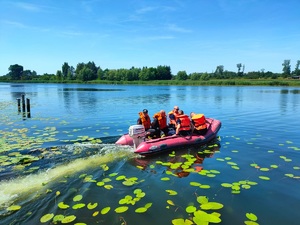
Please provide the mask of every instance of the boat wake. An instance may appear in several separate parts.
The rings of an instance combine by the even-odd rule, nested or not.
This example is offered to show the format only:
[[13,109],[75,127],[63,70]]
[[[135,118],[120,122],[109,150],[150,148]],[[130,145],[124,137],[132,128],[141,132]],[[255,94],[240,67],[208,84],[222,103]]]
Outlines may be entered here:
[[37,172],[0,181],[0,211],[12,205],[18,204],[22,199],[26,199],[30,196],[31,199],[38,196],[42,193],[46,193],[48,184],[52,184],[61,178],[68,176],[87,169],[91,169],[103,164],[109,163],[121,159],[132,158],[136,156],[133,152],[132,147],[126,146],[117,146],[113,144],[80,144],[75,146],[73,145],[64,146],[65,151],[70,152],[74,151],[75,148],[80,148],[84,152],[89,152],[92,148],[94,153],[97,149],[97,153],[83,158],[77,158],[73,160],[66,158],[65,162],[60,163],[48,168],[41,169]]

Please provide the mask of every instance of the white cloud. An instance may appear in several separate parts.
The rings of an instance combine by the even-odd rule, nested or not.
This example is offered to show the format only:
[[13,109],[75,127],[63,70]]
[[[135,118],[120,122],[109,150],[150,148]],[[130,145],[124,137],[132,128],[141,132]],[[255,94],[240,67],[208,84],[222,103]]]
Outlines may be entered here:
[[157,9],[156,7],[148,7],[150,6],[142,8],[141,8],[137,10],[136,11],[137,14],[143,14],[153,11]]
[[175,39],[175,37],[173,36],[151,36],[153,37],[148,37],[145,39],[152,40],[164,40]]
[[9,26],[13,26],[19,28],[26,28],[28,27],[24,24],[19,22],[7,20],[1,20],[1,23],[9,25]]
[[168,30],[182,33],[188,33],[192,32],[191,30],[180,27],[175,24],[169,24],[167,27]]
[[39,6],[33,4],[22,2],[14,2],[16,3],[12,3],[19,8],[23,9],[27,11],[36,12],[40,12],[41,10]]

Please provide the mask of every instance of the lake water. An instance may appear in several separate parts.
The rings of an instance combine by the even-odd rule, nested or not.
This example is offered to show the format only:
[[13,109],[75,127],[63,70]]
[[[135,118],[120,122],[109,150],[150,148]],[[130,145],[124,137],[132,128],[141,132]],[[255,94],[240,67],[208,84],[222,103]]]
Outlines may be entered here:
[[[300,118],[300,87],[265,87],[171,86],[97,85],[69,84],[20,84],[0,83],[0,224],[108,224],[112,225],[149,224],[185,224],[207,224],[238,225],[247,223],[265,225],[300,224],[300,140],[299,136]],[[151,116],[161,109],[169,111],[177,104],[187,114],[193,111],[222,121],[222,129],[218,132],[219,137],[207,146],[187,147],[152,157],[142,158],[134,154],[131,147],[118,147],[113,144],[122,134],[127,132],[129,126],[135,124],[138,117],[138,112],[146,108]],[[17,99],[23,95],[30,100],[31,117],[18,111]]]

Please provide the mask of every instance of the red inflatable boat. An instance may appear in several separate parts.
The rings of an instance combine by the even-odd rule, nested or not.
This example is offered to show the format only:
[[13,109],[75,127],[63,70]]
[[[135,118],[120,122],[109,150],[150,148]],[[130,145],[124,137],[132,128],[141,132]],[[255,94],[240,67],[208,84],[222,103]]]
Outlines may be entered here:
[[155,139],[151,139],[147,140],[145,137],[145,131],[143,125],[134,125],[129,127],[129,133],[122,136],[116,143],[118,145],[129,145],[134,147],[134,152],[141,155],[149,155],[166,151],[173,148],[185,146],[190,145],[202,145],[207,143],[216,137],[218,132],[221,127],[221,121],[211,118],[206,118],[206,121],[208,130],[206,134],[202,136],[203,135],[197,135],[193,134],[192,136],[169,136]]

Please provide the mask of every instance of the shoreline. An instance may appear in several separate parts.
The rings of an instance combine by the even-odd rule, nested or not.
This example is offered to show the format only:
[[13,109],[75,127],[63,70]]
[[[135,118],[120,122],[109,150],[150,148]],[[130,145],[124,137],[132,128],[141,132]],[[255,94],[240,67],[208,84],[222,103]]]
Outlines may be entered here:
[[186,86],[285,86],[290,87],[294,86],[296,87],[300,87],[300,80],[296,79],[211,79],[209,80],[164,80],[142,81],[114,81],[100,80],[96,80],[85,82],[80,81],[76,80],[72,81],[67,80],[62,82],[60,81],[48,80],[29,80],[7,81],[0,81],[0,83],[63,83],[68,84],[66,83],[75,84],[114,84],[119,85],[117,84],[136,85],[163,85]]

